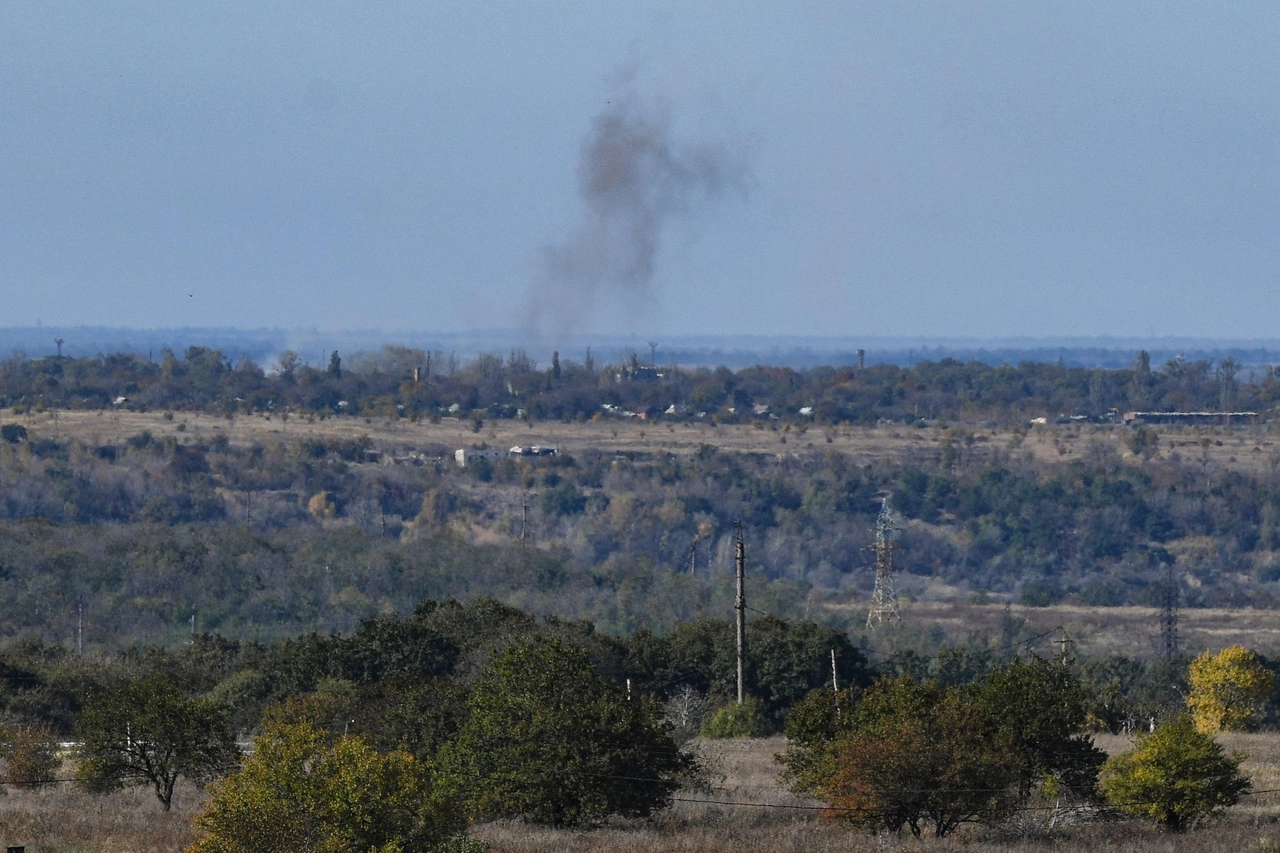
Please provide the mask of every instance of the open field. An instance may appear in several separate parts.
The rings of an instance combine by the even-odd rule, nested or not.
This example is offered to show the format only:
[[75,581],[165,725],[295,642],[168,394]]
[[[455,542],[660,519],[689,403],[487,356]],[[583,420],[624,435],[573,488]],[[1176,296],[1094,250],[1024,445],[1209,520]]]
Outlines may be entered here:
[[[1030,813],[1016,833],[1008,828],[965,827],[954,838],[917,842],[909,837],[878,839],[820,820],[815,802],[795,796],[779,785],[773,756],[785,747],[782,737],[766,739],[700,743],[698,747],[713,769],[712,790],[682,792],[675,806],[647,821],[622,822],[594,830],[566,831],[544,829],[513,822],[488,823],[476,827],[474,833],[488,842],[493,853],[584,853],[595,850],[652,853],[659,851],[724,851],[730,853],[857,851],[923,849],[939,851],[1094,851],[1099,849],[1159,853],[1178,851],[1280,851],[1280,792],[1247,797],[1221,821],[1182,836],[1168,835],[1141,821],[1119,821],[1048,831],[1043,812]],[[171,813],[163,813],[150,791],[138,789],[97,797],[65,785],[49,791],[10,791],[0,799],[0,845],[25,844],[29,853],[176,853],[191,841],[191,818],[202,796],[191,786],[181,787]],[[1258,790],[1280,788],[1280,733],[1223,735],[1224,746],[1248,754],[1244,767]],[[1112,753],[1129,747],[1127,737],[1099,736],[1098,744]]]
[[[913,428],[896,424],[875,426],[793,427],[772,422],[716,426],[704,421],[672,422],[612,418],[587,422],[487,420],[477,433],[470,421],[444,417],[439,423],[375,417],[291,417],[244,415],[227,418],[208,414],[112,411],[37,412],[0,419],[24,423],[36,438],[71,436],[92,444],[117,443],[146,429],[158,437],[172,436],[187,441],[208,441],[222,434],[235,445],[300,437],[371,438],[379,450],[410,449],[434,443],[456,448],[484,442],[495,447],[537,444],[556,446],[569,453],[592,449],[613,452],[690,453],[706,443],[728,452],[759,452],[783,455],[832,449],[848,455],[860,465],[888,459],[927,466],[935,463],[947,432],[937,427]],[[955,441],[959,461],[980,464],[997,456],[1005,460],[1030,459],[1038,463],[1067,461],[1081,457],[1134,459],[1125,444],[1129,427],[1086,425],[1038,426],[1024,432],[983,425],[959,425],[965,436]],[[1268,425],[1227,428],[1152,427],[1159,436],[1159,453],[1218,470],[1280,471],[1280,436]]]
[[[935,626],[954,641],[1001,636],[1001,623],[1007,614],[1028,624],[1023,634],[1047,635],[1022,647],[1043,654],[1057,653],[1063,627],[1076,652],[1088,657],[1121,654],[1145,659],[1159,652],[1159,610],[1149,607],[1092,607],[1062,604],[1045,607],[979,605],[956,601],[906,601],[900,605],[903,621],[900,628],[889,626],[875,628],[874,642],[892,644],[895,639],[925,633]],[[1186,608],[1179,611],[1179,635],[1182,648],[1190,652],[1219,649],[1236,643],[1269,655],[1280,654],[1280,611],[1259,609]],[[855,634],[863,632],[865,603],[824,603],[826,609],[849,614],[849,629]]]

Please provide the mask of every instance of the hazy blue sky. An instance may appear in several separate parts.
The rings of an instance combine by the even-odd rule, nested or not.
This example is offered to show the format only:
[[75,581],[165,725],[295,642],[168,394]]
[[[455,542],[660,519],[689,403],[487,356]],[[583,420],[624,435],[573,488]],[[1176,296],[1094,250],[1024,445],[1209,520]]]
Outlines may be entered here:
[[[1185,335],[1280,338],[1280,146],[1280,3],[566,3],[100,3],[3,2],[0,11],[0,323],[366,327],[446,330],[519,326],[535,315],[546,329],[648,334],[710,332],[845,335]],[[676,174],[708,151],[724,156],[728,188],[693,187],[670,198],[638,191],[646,240],[654,240],[653,271],[638,284],[603,267],[569,266],[595,284],[595,306],[548,322],[542,302],[571,298],[547,252],[634,237],[631,218],[583,205],[579,163],[598,116],[619,110],[653,130]]]

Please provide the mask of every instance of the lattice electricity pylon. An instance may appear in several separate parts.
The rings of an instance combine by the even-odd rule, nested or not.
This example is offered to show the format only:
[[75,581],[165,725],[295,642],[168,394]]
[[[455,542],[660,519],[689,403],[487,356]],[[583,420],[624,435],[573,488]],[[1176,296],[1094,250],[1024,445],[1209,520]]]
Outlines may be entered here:
[[896,623],[901,619],[895,590],[893,553],[895,549],[893,538],[895,530],[887,497],[882,500],[882,506],[876,524],[875,540],[872,548],[876,557],[876,573],[874,590],[866,624],[868,629],[884,621]]

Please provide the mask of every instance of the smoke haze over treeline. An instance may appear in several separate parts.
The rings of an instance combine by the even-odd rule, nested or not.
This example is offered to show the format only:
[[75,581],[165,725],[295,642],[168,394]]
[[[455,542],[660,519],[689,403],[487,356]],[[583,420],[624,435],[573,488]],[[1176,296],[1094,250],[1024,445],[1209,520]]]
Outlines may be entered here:
[[658,267],[663,242],[671,232],[705,214],[728,196],[746,197],[752,179],[749,166],[742,155],[723,142],[687,142],[673,138],[671,117],[665,105],[630,88],[614,95],[595,119],[581,150],[578,172],[581,221],[565,238],[545,248],[542,267],[529,291],[529,331],[558,340],[581,330],[603,300],[617,300],[630,320],[651,313],[661,290]]

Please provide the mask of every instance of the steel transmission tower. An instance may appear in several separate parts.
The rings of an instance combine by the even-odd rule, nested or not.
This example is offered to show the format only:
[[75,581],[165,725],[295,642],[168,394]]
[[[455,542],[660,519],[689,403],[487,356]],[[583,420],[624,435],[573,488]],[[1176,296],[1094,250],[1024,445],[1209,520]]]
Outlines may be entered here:
[[877,519],[875,539],[872,549],[875,553],[876,561],[875,569],[876,573],[874,590],[866,625],[870,628],[885,621],[896,623],[900,621],[900,616],[895,587],[893,554],[894,550],[893,535],[895,530],[887,496],[882,501],[881,510]]

